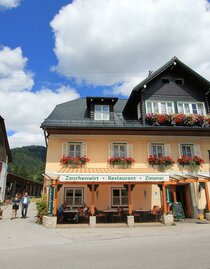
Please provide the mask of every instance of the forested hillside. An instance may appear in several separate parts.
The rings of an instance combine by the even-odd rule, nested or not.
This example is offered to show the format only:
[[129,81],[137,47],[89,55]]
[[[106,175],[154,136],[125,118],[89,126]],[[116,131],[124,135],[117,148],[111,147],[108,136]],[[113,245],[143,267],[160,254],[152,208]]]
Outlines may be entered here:
[[23,146],[25,147],[11,149],[13,161],[14,162],[9,165],[9,172],[37,181],[41,181],[43,180],[43,176],[42,175],[44,172],[46,153],[46,148],[42,146]]

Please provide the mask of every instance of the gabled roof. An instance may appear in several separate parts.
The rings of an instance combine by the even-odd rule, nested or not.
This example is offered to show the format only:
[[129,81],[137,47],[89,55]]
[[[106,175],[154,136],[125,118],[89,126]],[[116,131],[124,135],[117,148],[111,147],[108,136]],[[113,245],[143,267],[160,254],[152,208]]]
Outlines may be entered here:
[[[123,99],[111,98],[116,102],[114,106],[114,119],[107,121],[100,121],[92,120],[89,116],[87,105],[86,98],[81,98],[75,100],[64,103],[57,105],[47,119],[41,124],[41,128],[45,129],[46,128],[75,128],[73,127],[82,128],[109,128],[124,127],[128,125],[131,127],[136,126],[136,120],[128,121],[123,117],[122,112],[128,99]],[[139,124],[141,123],[137,122],[139,126]]]
[[6,130],[4,120],[0,115],[0,124],[3,134],[3,140],[7,154],[8,158],[8,161],[9,163],[12,162],[12,157],[8,141]]
[[172,59],[155,71],[150,74],[152,75],[150,75],[137,85],[134,87],[133,91],[137,91],[152,80],[162,73],[167,69],[173,65],[179,64],[180,65],[189,72],[195,77],[199,80],[206,84],[210,86],[210,82],[203,77],[192,69],[179,60],[175,55]]
[[126,105],[123,111],[124,113],[132,100],[135,98],[136,98],[136,93],[144,89],[144,85],[147,87],[148,84],[157,77],[165,71],[174,65],[174,66],[178,65],[185,69],[188,72],[194,77],[204,84],[208,87],[210,88],[210,82],[192,69],[186,65],[175,56],[174,57],[162,66],[155,71],[153,72],[146,78],[133,88],[133,89]]

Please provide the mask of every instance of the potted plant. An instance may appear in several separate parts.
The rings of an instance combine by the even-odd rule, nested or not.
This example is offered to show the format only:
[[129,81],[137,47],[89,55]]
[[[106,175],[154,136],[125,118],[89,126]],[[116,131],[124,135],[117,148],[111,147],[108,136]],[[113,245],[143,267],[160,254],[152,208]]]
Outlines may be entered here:
[[150,155],[148,159],[148,163],[153,166],[156,165],[160,166],[165,168],[166,167],[174,164],[174,162],[171,157],[172,156],[158,157],[155,155]]
[[108,159],[109,164],[113,165],[113,167],[117,165],[118,166],[121,168],[127,168],[127,167],[132,165],[134,162],[135,164],[135,160],[133,158],[129,157],[125,158],[127,157],[115,157]]
[[203,164],[204,162],[205,161],[201,158],[197,156],[194,156],[193,158],[186,156],[181,156],[181,157],[177,159],[177,163],[183,166],[184,167],[185,165],[189,165],[193,167],[199,166]]
[[43,216],[46,215],[47,215],[47,196],[45,195],[43,195],[42,198],[41,198],[36,202],[37,210],[37,223],[42,224],[43,220]]
[[86,156],[80,157],[76,157],[64,156],[60,159],[60,163],[65,166],[68,166],[72,168],[82,167],[84,165],[88,162],[90,161]]

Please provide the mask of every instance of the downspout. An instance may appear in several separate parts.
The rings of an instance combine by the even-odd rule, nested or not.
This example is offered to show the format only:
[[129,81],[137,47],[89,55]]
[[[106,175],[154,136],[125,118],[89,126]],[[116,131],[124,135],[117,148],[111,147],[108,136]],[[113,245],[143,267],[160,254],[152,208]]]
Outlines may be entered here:
[[208,96],[207,96],[210,92],[210,87],[209,89],[205,94],[205,101],[207,112],[208,114],[210,111],[210,109],[208,100]]
[[147,85],[145,84],[141,90],[141,99],[140,97],[141,101],[141,109],[142,121],[141,119],[142,125],[145,125],[145,107],[144,94],[143,96],[144,92],[145,88],[146,90]]
[[46,148],[48,148],[48,139],[47,141],[48,137],[46,130],[44,128],[44,134],[45,140]]

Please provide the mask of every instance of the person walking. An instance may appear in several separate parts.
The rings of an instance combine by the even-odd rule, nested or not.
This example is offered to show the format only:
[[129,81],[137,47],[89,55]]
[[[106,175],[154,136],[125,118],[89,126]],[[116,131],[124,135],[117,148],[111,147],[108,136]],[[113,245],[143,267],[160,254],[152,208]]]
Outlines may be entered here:
[[26,218],[28,207],[28,206],[30,203],[30,198],[28,197],[28,193],[26,192],[22,198],[21,200],[22,210],[22,218]]
[[17,212],[19,208],[19,204],[20,202],[18,194],[16,194],[14,200],[13,199],[12,211],[11,220],[16,218],[17,216]]

